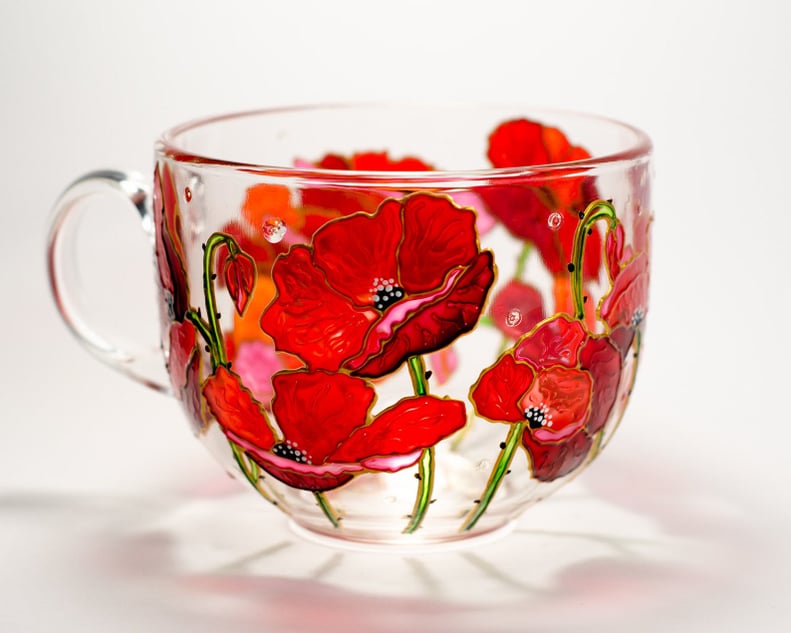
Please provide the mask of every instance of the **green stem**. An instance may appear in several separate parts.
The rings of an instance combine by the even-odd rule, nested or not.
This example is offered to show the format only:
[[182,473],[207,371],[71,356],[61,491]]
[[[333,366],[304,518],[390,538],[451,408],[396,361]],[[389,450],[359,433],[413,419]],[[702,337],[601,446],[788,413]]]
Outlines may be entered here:
[[[409,523],[403,533],[410,534],[414,532],[420,527],[431,502],[434,480],[434,447],[429,447],[424,449],[419,461],[419,471],[417,475],[419,482],[415,501]],[[424,360],[419,356],[411,356],[407,362],[415,394],[419,396],[426,395],[428,390]]]
[[471,530],[485,512],[507,473],[514,456],[516,448],[520,442],[524,431],[525,422],[519,422],[511,425],[508,435],[492,471],[485,490],[480,499],[476,501],[476,506],[467,516],[460,530],[466,531]]
[[583,259],[585,243],[587,236],[596,222],[602,219],[608,220],[610,230],[614,230],[617,226],[618,221],[614,207],[609,201],[597,200],[589,204],[578,225],[575,234],[572,255],[572,260],[569,266],[571,277],[572,295],[576,319],[584,319],[585,315],[584,308],[583,285]]
[[213,344],[212,334],[208,325],[195,310],[190,309],[185,313],[185,318],[192,323],[210,346],[210,348]]
[[219,321],[219,316],[216,305],[216,299],[213,280],[216,276],[213,271],[214,254],[221,245],[225,245],[232,253],[239,250],[233,238],[221,233],[213,233],[209,238],[204,246],[203,277],[203,286],[206,305],[212,362],[212,368],[216,370],[218,366],[227,364],[226,352]]
[[408,364],[414,390],[416,395],[420,396],[428,394],[428,388],[425,375],[426,374],[425,365],[421,357],[419,356],[413,356],[408,359]]
[[235,461],[248,481],[262,497],[274,505],[279,505],[277,501],[266,491],[262,487],[260,483],[260,470],[257,464],[248,461],[245,457],[243,449],[234,442],[229,441]]
[[334,528],[339,528],[341,519],[338,514],[331,505],[322,492],[314,492],[314,496],[319,506]]
[[424,518],[431,501],[434,479],[434,447],[429,447],[424,450],[419,461],[419,468],[418,477],[419,481],[418,490],[413,509],[410,518],[410,522],[404,530],[404,534],[411,534],[419,528]]

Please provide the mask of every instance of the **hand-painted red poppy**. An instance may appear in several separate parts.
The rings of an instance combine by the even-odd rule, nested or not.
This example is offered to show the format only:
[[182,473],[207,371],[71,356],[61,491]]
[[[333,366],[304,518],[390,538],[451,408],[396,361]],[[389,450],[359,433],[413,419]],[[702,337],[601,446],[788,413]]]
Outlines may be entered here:
[[203,391],[211,411],[228,438],[243,448],[260,467],[274,477],[292,487],[314,491],[330,490],[348,482],[356,475],[367,472],[394,472],[414,465],[420,458],[423,449],[432,446],[464,426],[466,419],[465,405],[461,402],[427,395],[404,398],[393,406],[372,417],[371,410],[376,397],[372,386],[365,380],[347,375],[323,372],[293,371],[281,372],[272,377],[275,394],[271,409],[280,432],[276,433],[261,405],[243,385],[236,374],[222,366],[206,382]]
[[550,481],[568,474],[582,464],[592,444],[592,436],[606,424],[614,403],[621,374],[621,356],[607,337],[590,335],[580,322],[560,314],[545,321],[523,337],[492,366],[483,372],[470,392],[477,414],[491,421],[514,424],[526,422],[522,443],[530,458],[533,476],[540,481]]
[[153,200],[155,231],[155,251],[161,287],[164,294],[163,301],[167,309],[167,320],[182,321],[186,312],[189,308],[189,291],[184,264],[184,255],[181,239],[181,219],[177,194],[169,167],[165,163],[160,174],[160,168],[155,169]]
[[623,227],[619,224],[615,231],[609,231],[605,244],[605,249],[608,270],[612,284],[609,292],[602,300],[600,306],[600,314],[611,330],[611,337],[616,341],[624,356],[630,348],[636,331],[642,324],[646,316],[648,307],[649,267],[649,258],[647,252],[636,252],[626,246]]
[[[579,170],[570,168],[566,170],[553,170],[552,174],[527,176],[517,184],[495,185],[481,189],[479,193],[489,206],[489,212],[500,220],[512,234],[535,244],[549,271],[555,275],[564,274],[571,259],[574,236],[581,212],[590,201],[595,200],[598,196],[592,179],[581,176]],[[584,148],[572,145],[560,130],[526,119],[517,119],[503,123],[490,135],[487,155],[492,165],[498,168],[521,167],[572,162],[591,157]],[[601,238],[595,230],[588,238],[583,265],[583,274],[586,279],[596,279],[601,265]]]
[[511,280],[496,293],[492,302],[490,310],[491,317],[496,327],[507,336],[516,339],[530,331],[539,322],[545,318],[542,294],[533,286],[516,279]]
[[237,252],[226,257],[224,265],[224,278],[229,293],[232,297],[237,314],[243,315],[255,285],[256,273],[256,265],[254,260],[244,252]]
[[272,274],[278,293],[261,318],[261,328],[273,337],[277,348],[300,357],[310,369],[345,370],[361,376],[378,377],[395,370],[407,357],[439,350],[476,325],[494,276],[492,252],[479,250],[473,210],[456,207],[447,197],[428,194],[413,194],[401,200],[387,199],[374,214],[358,213],[326,224],[315,233],[311,247],[296,245],[275,263]]

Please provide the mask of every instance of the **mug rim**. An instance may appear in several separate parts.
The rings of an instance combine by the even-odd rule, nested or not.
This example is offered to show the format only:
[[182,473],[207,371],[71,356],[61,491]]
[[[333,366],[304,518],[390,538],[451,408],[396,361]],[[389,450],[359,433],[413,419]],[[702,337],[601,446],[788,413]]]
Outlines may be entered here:
[[231,168],[281,177],[328,181],[353,181],[357,184],[367,181],[375,182],[397,180],[404,183],[424,184],[451,181],[499,181],[541,175],[567,175],[605,166],[612,167],[622,163],[635,163],[650,159],[653,149],[650,137],[640,128],[613,118],[582,111],[532,106],[524,106],[525,116],[556,115],[577,117],[625,131],[632,135],[632,142],[619,151],[596,155],[580,160],[511,167],[492,167],[467,169],[401,170],[397,171],[341,169],[331,169],[314,166],[283,165],[237,161],[188,150],[179,146],[178,137],[189,131],[230,120],[287,113],[360,108],[392,109],[407,108],[418,109],[502,107],[517,108],[519,104],[429,103],[368,102],[329,102],[323,103],[288,105],[236,111],[193,119],[169,128],[162,133],[155,144],[156,155],[182,163]]

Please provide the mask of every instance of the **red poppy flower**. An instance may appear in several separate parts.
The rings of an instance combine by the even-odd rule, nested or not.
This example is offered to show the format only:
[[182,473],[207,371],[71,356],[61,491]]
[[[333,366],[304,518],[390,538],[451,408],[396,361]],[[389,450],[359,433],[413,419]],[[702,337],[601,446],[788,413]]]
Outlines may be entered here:
[[[580,214],[588,203],[598,197],[592,179],[580,176],[578,170],[556,170],[550,175],[537,174],[526,178],[517,184],[497,185],[481,189],[480,194],[487,203],[490,213],[499,219],[513,235],[534,243],[550,272],[556,275],[565,274],[571,258],[574,237]],[[518,119],[503,123],[490,135],[487,155],[493,167],[506,168],[571,162],[589,158],[590,154],[582,147],[572,145],[560,130],[526,119]],[[588,238],[583,265],[584,278],[596,279],[601,265],[601,238],[595,230]]]
[[463,427],[466,420],[465,406],[462,402],[425,395],[405,398],[393,406],[372,417],[371,410],[376,397],[372,386],[365,380],[347,375],[305,371],[281,372],[272,377],[275,394],[271,409],[281,433],[276,433],[261,405],[241,383],[237,375],[222,366],[207,381],[203,391],[210,409],[228,438],[240,446],[269,474],[292,487],[315,491],[329,490],[345,484],[358,474],[371,471],[394,472],[413,465],[419,460],[423,449],[433,445]]
[[612,284],[610,291],[602,300],[600,310],[601,317],[611,329],[611,336],[617,343],[623,354],[626,354],[631,346],[636,330],[643,322],[648,310],[649,260],[647,252],[633,253],[632,249],[626,247],[623,227],[619,224],[616,230],[608,233],[605,245],[607,265]]
[[297,245],[275,262],[272,274],[278,293],[261,318],[261,328],[273,337],[277,348],[300,357],[310,369],[347,370],[360,376],[377,377],[395,370],[407,357],[439,350],[475,326],[494,277],[492,253],[479,250],[473,210],[458,208],[447,197],[416,193],[401,200],[387,199],[374,214],[358,213],[326,224],[315,233],[311,247]]
[[189,306],[189,292],[184,263],[184,255],[181,239],[181,221],[177,196],[172,176],[168,165],[164,163],[161,174],[159,168],[155,169],[153,199],[155,230],[155,251],[161,287],[164,294],[164,302],[167,307],[168,320],[182,321]]
[[534,478],[542,481],[550,481],[568,474],[582,464],[592,444],[592,436],[605,425],[614,404],[621,373],[621,356],[607,337],[594,336],[587,332],[580,322],[561,314],[545,321],[519,340],[513,348],[501,356],[494,365],[483,372],[471,391],[471,398],[479,415],[491,421],[514,424],[527,421],[521,441],[530,458]]

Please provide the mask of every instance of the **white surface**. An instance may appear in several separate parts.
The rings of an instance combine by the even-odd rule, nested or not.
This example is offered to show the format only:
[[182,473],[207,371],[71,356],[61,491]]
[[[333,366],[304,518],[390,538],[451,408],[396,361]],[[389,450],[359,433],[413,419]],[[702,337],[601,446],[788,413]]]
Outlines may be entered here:
[[[115,2],[3,2],[0,19],[3,227],[0,237],[3,288],[0,447],[0,628],[5,631],[496,631],[785,631],[791,629],[791,556],[786,536],[791,529],[789,379],[788,291],[789,195],[791,9],[787,3],[457,2]],[[43,251],[49,208],[66,183],[97,166],[150,170],[153,138],[164,128],[189,118],[230,110],[292,103],[362,99],[510,101],[594,111],[631,122],[647,130],[656,143],[654,262],[649,330],[635,397],[624,424],[603,459],[570,486],[526,515],[515,533],[499,543],[468,552],[408,557],[339,553],[295,540],[281,519],[229,484],[189,433],[175,402],[135,385],[88,358],[58,320],[46,287]],[[149,254],[130,217],[118,217],[119,241],[104,248],[137,274],[124,274],[120,305],[154,331]]]

